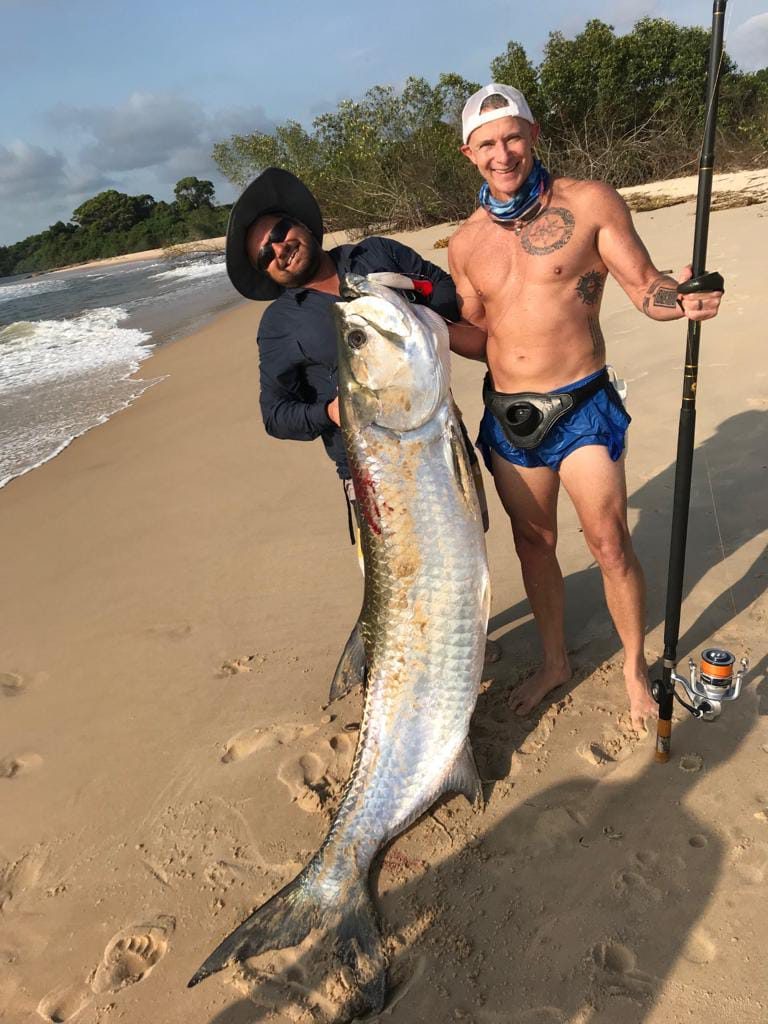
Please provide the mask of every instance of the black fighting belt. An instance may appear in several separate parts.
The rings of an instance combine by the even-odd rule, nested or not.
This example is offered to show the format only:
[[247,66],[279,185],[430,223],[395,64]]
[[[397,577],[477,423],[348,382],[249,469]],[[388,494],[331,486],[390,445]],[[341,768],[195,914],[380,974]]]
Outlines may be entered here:
[[483,400],[485,405],[498,421],[505,435],[511,444],[522,449],[533,449],[541,443],[557,421],[588,398],[600,391],[609,383],[608,371],[604,368],[593,380],[568,392],[538,393],[525,392],[512,394],[497,392],[490,386],[490,377],[486,375],[483,388]]

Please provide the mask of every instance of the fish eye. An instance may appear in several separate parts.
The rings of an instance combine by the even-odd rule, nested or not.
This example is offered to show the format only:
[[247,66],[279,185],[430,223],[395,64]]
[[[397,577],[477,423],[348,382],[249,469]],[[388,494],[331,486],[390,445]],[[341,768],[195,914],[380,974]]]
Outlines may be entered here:
[[352,329],[347,335],[347,342],[352,349],[358,350],[364,346],[367,340],[365,332],[359,329]]

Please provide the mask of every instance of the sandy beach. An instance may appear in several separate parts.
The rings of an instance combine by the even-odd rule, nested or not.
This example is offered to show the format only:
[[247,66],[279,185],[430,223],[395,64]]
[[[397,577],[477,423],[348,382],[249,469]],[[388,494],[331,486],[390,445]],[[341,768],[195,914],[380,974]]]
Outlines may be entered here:
[[[344,975],[324,975],[322,936],[224,972],[188,992],[186,982],[207,954],[248,912],[293,877],[321,842],[351,763],[362,704],[359,692],[326,709],[329,681],[360,604],[362,582],[347,536],[343,492],[320,446],[268,439],[259,418],[256,328],[263,304],[244,303],[184,340],[163,347],[141,366],[140,377],[157,381],[134,405],[73,442],[60,456],[0,489],[3,580],[0,635],[0,1021],[153,1024],[308,1024],[334,1021],[344,1004]],[[491,634],[501,642],[504,657],[486,671],[471,734],[488,802],[480,814],[459,797],[442,801],[389,847],[373,876],[395,987],[383,1019],[398,1024],[677,1024],[762,1024],[767,1020],[768,734],[766,552],[768,379],[763,277],[768,204],[764,203],[712,213],[708,265],[724,273],[727,291],[720,318],[704,325],[680,662],[712,642],[752,660],[744,695],[710,725],[676,711],[671,763],[653,764],[653,740],[629,729],[617,643],[603,600],[600,581],[567,498],[561,502],[559,552],[566,579],[568,637],[576,678],[526,721],[511,714],[509,696],[536,664],[537,644],[506,519],[486,474],[491,516],[488,544],[493,586]],[[632,536],[648,577],[648,659],[656,665],[662,648],[669,528],[686,327],[648,322],[610,280],[601,316],[611,362],[628,382],[632,421],[627,468]],[[677,270],[690,260],[694,205],[687,202],[634,216],[657,266]],[[472,433],[480,419],[482,366],[453,359],[454,393]],[[433,247],[453,226],[397,236],[445,267],[446,249]]]

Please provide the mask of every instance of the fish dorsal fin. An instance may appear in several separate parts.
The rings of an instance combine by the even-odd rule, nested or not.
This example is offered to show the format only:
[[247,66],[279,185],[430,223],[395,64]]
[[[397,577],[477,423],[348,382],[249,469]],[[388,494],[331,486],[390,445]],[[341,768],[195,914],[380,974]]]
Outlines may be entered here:
[[482,803],[482,789],[481,782],[476,765],[469,738],[467,738],[461,748],[457,757],[446,776],[445,785],[445,791],[459,793],[465,796],[471,804],[478,805]]

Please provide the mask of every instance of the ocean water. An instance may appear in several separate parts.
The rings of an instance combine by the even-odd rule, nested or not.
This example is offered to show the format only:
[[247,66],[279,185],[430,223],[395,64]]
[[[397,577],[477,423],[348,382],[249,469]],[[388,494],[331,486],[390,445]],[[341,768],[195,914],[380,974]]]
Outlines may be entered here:
[[0,279],[0,487],[55,456],[75,438],[131,403],[156,381],[137,372],[154,347],[184,336],[218,313],[242,301],[227,279],[222,255],[207,255],[174,261],[143,261],[109,267],[94,267],[32,277]]

